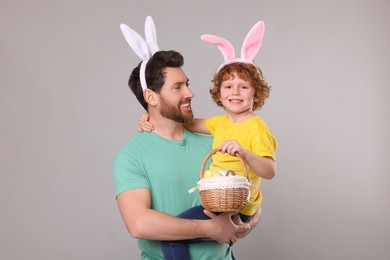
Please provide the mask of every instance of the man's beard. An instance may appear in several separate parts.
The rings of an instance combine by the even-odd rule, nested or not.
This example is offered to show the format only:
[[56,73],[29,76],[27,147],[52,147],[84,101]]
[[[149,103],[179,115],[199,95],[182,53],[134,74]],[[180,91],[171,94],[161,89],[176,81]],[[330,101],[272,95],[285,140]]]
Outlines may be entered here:
[[193,113],[191,110],[184,114],[181,110],[179,106],[177,107],[174,106],[170,104],[161,96],[160,95],[161,105],[160,110],[160,114],[164,117],[168,119],[170,119],[180,123],[187,123],[193,120]]

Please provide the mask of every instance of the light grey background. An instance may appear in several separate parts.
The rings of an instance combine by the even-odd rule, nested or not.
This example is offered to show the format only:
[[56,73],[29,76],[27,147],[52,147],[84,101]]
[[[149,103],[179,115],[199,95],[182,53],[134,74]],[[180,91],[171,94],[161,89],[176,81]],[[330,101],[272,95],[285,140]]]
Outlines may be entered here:
[[151,14],[156,24],[160,49],[174,49],[183,53],[186,59],[185,68],[195,95],[193,106],[196,117],[206,117],[223,112],[211,102],[208,91],[212,74],[222,60],[220,52],[213,46],[201,42],[198,37],[204,33],[212,33],[231,40],[238,54],[243,39],[251,26],[260,19],[266,22],[266,31],[262,49],[255,60],[273,87],[270,99],[258,114],[264,118],[279,141],[277,177],[262,182],[264,197],[262,223],[246,238],[233,246],[238,259],[296,260],[370,259],[381,260],[390,259],[389,167],[389,87],[390,5],[388,1],[335,1],[254,1],[123,1],[37,1],[0,0],[0,7],[0,233],[0,259],[139,259],[135,240],[128,235],[117,210],[112,183],[112,164],[115,153],[136,132],[137,122],[142,109],[128,88],[127,81],[130,71],[139,61],[121,35],[119,24],[124,22],[143,34],[144,17]]

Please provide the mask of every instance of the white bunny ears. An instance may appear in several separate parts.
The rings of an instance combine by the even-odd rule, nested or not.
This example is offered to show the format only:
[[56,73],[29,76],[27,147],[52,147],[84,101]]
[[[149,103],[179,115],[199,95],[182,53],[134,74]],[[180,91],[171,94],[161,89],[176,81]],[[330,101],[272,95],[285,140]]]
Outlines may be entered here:
[[120,28],[126,40],[135,53],[139,56],[142,60],[140,71],[140,80],[142,89],[145,90],[147,87],[145,76],[145,71],[148,60],[152,57],[155,52],[160,51],[157,43],[157,39],[155,26],[151,16],[147,16],[145,23],[145,40],[136,32],[125,24],[121,24]]
[[248,33],[243,43],[241,50],[241,57],[236,59],[234,48],[230,42],[223,38],[213,35],[206,34],[201,36],[201,40],[202,40],[208,43],[217,44],[218,48],[222,53],[224,58],[224,63],[221,64],[217,70],[218,71],[224,66],[229,63],[238,62],[253,63],[253,59],[258,52],[262,44],[263,37],[265,28],[263,21],[260,21],[254,25]]

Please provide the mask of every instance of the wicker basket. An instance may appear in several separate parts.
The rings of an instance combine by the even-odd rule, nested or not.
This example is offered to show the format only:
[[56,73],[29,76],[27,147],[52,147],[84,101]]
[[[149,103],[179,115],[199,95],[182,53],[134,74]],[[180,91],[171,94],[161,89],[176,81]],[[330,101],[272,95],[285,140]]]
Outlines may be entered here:
[[200,179],[198,183],[198,186],[203,207],[213,212],[237,212],[241,210],[245,207],[248,198],[250,183],[247,174],[247,169],[246,164],[240,154],[235,154],[242,162],[244,170],[244,176],[239,175],[231,176],[219,176],[207,178],[203,178],[206,163],[211,156],[219,150],[214,148],[204,159],[200,172]]

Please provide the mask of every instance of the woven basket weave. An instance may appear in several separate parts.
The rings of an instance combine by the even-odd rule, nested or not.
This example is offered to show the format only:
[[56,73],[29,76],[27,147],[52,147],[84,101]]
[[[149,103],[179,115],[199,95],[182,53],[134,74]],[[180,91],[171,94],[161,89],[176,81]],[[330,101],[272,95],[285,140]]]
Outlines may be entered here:
[[200,179],[198,183],[202,204],[204,208],[214,212],[237,212],[241,210],[245,207],[248,198],[250,183],[247,174],[247,169],[246,164],[240,154],[236,153],[236,157],[240,159],[244,169],[244,176],[239,175],[231,176],[219,176],[207,178],[204,178],[204,172],[206,163],[211,156],[219,150],[214,148],[204,159],[200,172]]

